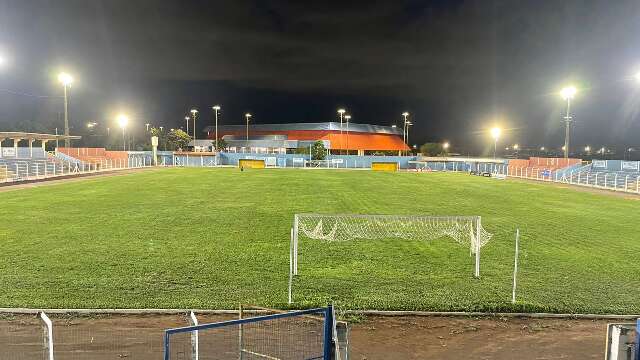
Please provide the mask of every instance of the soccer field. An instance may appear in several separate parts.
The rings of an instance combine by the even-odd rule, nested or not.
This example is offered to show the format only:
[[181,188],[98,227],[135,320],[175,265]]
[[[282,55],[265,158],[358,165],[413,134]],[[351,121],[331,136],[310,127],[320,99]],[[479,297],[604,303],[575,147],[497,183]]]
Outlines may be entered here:
[[[296,307],[319,306],[333,300],[338,307],[354,309],[587,312],[599,313],[640,313],[640,268],[639,201],[603,194],[595,194],[536,183],[505,181],[448,173],[392,173],[361,171],[197,169],[156,169],[140,173],[17,190],[0,193],[2,208],[0,222],[0,307],[68,308],[235,308],[240,303],[286,308],[289,262],[289,233],[294,213],[310,212],[325,213],[459,215],[481,215],[484,228],[495,236],[482,250],[481,279],[475,279],[469,249],[447,238],[428,242],[400,240],[364,240],[341,243],[301,240],[300,275],[294,280]],[[517,305],[510,304],[515,227],[522,229]]]

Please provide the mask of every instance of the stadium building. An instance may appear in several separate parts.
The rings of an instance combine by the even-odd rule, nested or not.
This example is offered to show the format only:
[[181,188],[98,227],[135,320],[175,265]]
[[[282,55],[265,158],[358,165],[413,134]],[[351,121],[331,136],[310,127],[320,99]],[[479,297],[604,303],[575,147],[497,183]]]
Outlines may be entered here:
[[[367,155],[388,152],[396,153],[410,149],[403,140],[401,129],[394,127],[364,124],[349,123],[348,128],[345,122],[341,126],[339,122],[325,122],[319,123],[262,124],[244,125],[232,125],[218,126],[218,137],[224,139],[228,146],[228,152],[247,153],[271,153],[279,154],[292,153],[301,148],[307,148],[317,141],[322,141],[325,147],[335,154]],[[198,140],[193,144],[196,148],[205,149],[210,147],[215,135],[215,127],[210,126],[205,129],[209,140]]]

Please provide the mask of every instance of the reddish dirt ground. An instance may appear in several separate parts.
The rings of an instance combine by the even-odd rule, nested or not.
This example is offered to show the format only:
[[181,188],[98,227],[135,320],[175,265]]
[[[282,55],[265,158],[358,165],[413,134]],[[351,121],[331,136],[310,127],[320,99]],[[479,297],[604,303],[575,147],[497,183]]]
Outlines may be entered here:
[[[350,324],[350,359],[362,360],[385,359],[520,359],[524,360],[543,359],[602,359],[604,352],[607,320],[520,319],[516,318],[406,317],[376,317],[365,318]],[[70,317],[52,316],[54,327],[55,354],[57,359],[162,359],[163,329],[188,325],[187,315],[153,315],[137,316],[103,315],[87,317]],[[39,318],[33,315],[5,316],[0,319],[0,359],[18,360],[43,358],[43,330]],[[201,315],[200,323],[232,319],[236,316]],[[237,341],[237,330],[232,330],[224,340],[230,344]],[[207,346],[204,336],[201,340],[201,354],[204,349],[217,346]],[[178,358],[191,358],[183,353]]]

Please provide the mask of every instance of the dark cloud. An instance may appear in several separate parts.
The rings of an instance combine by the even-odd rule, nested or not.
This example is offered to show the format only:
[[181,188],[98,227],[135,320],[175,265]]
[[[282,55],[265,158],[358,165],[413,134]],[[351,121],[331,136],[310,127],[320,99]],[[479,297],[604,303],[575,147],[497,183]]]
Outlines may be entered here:
[[[50,95],[60,95],[52,75],[62,66],[77,75],[73,90],[73,121],[80,125],[85,119],[104,119],[116,108],[126,108],[145,121],[176,127],[189,106],[207,107],[222,102],[227,122],[240,122],[243,111],[252,110],[258,122],[309,121],[332,120],[336,106],[347,106],[359,122],[390,124],[406,109],[416,115],[415,142],[446,138],[475,150],[484,148],[482,131],[496,118],[504,118],[504,126],[512,129],[508,141],[534,145],[559,146],[562,141],[561,112],[564,106],[555,93],[567,81],[578,83],[582,90],[575,102],[575,142],[595,144],[640,144],[634,83],[624,80],[640,66],[640,46],[636,35],[640,29],[640,3],[631,0],[607,1],[367,1],[349,2],[279,1],[186,1],[0,0],[0,48],[13,60],[0,74],[0,88]],[[0,126],[24,125],[49,127],[60,110],[55,99],[38,100],[0,93]]]

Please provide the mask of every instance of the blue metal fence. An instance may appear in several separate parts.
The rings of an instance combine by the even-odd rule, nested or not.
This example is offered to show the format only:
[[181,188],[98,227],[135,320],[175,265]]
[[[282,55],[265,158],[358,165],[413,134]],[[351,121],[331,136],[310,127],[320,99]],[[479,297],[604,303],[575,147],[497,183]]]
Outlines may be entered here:
[[[310,315],[319,315],[323,317],[322,330],[308,332],[317,339],[311,339],[303,337],[296,338],[289,323],[282,329],[285,337],[293,343],[296,339],[304,341],[298,344],[277,342],[279,334],[273,334],[279,330],[273,326],[261,328],[250,340],[263,346],[267,343],[269,348],[278,353],[285,352],[289,358],[317,359],[330,360],[332,356],[333,344],[333,328],[334,324],[333,309],[331,305],[325,308],[318,308],[233,320],[169,329],[165,330],[164,337],[164,360],[176,360],[173,355],[171,342],[172,338],[179,334],[195,334],[203,335],[203,331],[214,330],[212,336],[224,337],[223,330],[228,329],[232,335],[229,340],[239,341],[239,354],[228,351],[219,341],[219,349],[213,348],[206,349],[213,354],[204,354],[203,358],[230,359],[242,358],[242,353],[245,345],[242,341],[242,329],[252,324],[257,325],[267,323],[272,324],[280,320],[299,318]],[[273,354],[249,352],[250,354],[265,358],[278,358]],[[322,349],[313,349],[312,343],[317,343],[318,339]],[[184,351],[178,351],[176,356],[184,356]]]

